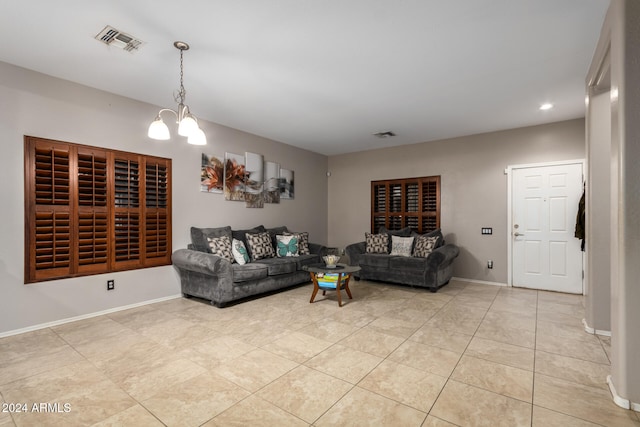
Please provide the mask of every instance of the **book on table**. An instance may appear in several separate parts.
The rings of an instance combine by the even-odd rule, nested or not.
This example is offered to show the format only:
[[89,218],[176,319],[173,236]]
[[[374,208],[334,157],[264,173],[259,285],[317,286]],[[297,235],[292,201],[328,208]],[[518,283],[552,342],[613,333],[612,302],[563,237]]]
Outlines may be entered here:
[[[338,274],[332,273],[325,273],[323,274],[318,274],[317,279],[318,285],[321,287],[336,288],[338,279]],[[343,286],[346,282],[346,281],[349,276],[347,273],[341,276],[340,282],[340,286]]]

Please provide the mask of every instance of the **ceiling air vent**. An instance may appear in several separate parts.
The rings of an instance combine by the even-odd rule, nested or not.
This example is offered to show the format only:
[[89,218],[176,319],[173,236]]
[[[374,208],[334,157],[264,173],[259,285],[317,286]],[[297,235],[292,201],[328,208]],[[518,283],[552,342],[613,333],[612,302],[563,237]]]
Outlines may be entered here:
[[388,138],[396,136],[396,135],[394,132],[390,131],[381,131],[383,132],[379,132],[372,134],[375,136],[379,138]]
[[141,46],[143,42],[110,26],[106,26],[100,33],[95,36],[95,39],[100,41],[110,46],[114,46],[122,49],[128,52],[132,52],[138,50],[139,46]]

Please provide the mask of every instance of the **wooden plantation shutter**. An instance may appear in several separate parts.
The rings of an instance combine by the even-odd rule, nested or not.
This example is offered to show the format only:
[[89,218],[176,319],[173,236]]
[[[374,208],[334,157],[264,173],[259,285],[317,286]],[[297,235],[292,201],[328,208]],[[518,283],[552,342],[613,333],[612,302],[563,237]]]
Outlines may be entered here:
[[38,281],[171,264],[171,160],[25,136],[25,283]]
[[26,171],[25,186],[28,190],[28,197],[25,197],[26,210],[29,214],[25,222],[25,276],[39,280],[70,274],[72,262],[71,257],[71,219],[72,215],[70,189],[71,171],[69,147],[45,141],[33,147],[25,148]]
[[376,181],[371,182],[372,199],[371,220],[371,233],[377,233],[382,226],[389,230],[398,230],[405,227],[409,227],[418,233],[427,233],[440,227],[440,176]]
[[114,165],[114,220],[114,261],[116,269],[136,268],[142,264],[141,252],[142,234],[142,222],[141,213],[142,207],[140,189],[141,174],[139,156],[120,153],[115,158]]
[[145,174],[145,257],[148,264],[162,264],[170,262],[171,250],[171,227],[169,203],[170,185],[169,169],[164,159],[148,159],[146,163]]

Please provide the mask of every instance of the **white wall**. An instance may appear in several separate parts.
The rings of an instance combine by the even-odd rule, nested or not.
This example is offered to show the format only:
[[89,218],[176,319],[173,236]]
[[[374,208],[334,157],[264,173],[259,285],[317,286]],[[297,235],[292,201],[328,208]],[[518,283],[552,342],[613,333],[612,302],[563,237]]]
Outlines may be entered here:
[[[454,276],[476,280],[507,283],[507,240],[510,236],[507,227],[507,177],[503,172],[508,165],[581,159],[585,156],[585,126],[583,118],[563,122],[425,143],[329,157],[329,246],[344,247],[350,243],[364,240],[364,233],[370,230],[371,191],[369,183],[373,180],[441,175],[441,227],[447,241],[459,245],[461,253],[454,263]],[[493,227],[493,236],[481,235],[481,227]],[[494,269],[489,270],[486,263],[490,259],[494,261]]]
[[[152,141],[146,137],[146,129],[158,111],[157,107],[47,76],[0,62],[0,178],[0,334],[50,322],[179,294],[179,282],[174,269],[170,266],[24,285],[24,193],[23,136],[28,135],[120,150],[171,158],[173,169],[173,250],[184,247],[189,243],[189,226],[230,226],[237,228],[286,225],[291,229],[310,232],[310,241],[327,244],[327,157],[229,128],[200,121],[210,143],[205,147],[189,146],[181,136],[165,142]],[[266,160],[279,162],[284,167],[295,171],[295,199],[257,209],[249,209],[241,202],[224,201],[223,195],[199,192],[200,163],[203,152],[223,156],[226,151],[242,154],[246,151],[262,154]],[[116,290],[106,292],[106,279],[115,279]]]

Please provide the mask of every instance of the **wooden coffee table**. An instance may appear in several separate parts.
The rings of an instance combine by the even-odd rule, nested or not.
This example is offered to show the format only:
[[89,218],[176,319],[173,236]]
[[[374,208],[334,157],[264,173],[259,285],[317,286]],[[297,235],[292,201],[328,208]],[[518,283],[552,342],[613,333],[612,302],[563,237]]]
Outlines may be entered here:
[[[341,289],[344,289],[350,299],[352,299],[352,295],[348,285],[351,277],[351,273],[358,272],[361,268],[358,266],[352,266],[345,264],[338,264],[333,268],[329,268],[324,264],[314,264],[301,267],[309,272],[314,285],[314,288],[310,300],[312,304],[319,290],[323,290],[323,295],[325,295],[327,290],[334,290],[337,292],[337,296],[339,307],[342,307]],[[335,286],[323,284],[322,281],[318,283],[318,274],[337,274],[336,284]],[[342,282],[344,278],[344,284]]]

